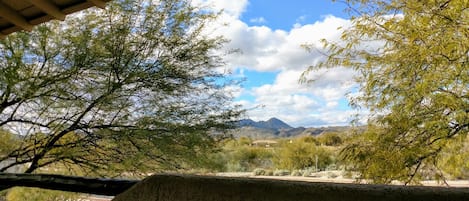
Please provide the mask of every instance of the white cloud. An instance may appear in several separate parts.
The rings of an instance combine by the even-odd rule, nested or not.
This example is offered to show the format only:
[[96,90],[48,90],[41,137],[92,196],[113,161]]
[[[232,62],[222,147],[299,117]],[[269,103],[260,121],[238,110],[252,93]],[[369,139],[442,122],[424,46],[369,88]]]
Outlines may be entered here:
[[238,97],[242,95],[242,94],[246,92],[245,91],[243,88],[238,85],[231,85],[224,88],[225,93],[226,93],[232,97]]
[[312,71],[308,77],[315,80],[315,81],[310,84],[310,89],[312,89],[312,93],[316,96],[322,97],[325,101],[336,101],[340,99],[345,97],[345,94],[351,91],[351,89],[355,87],[355,83],[353,81],[354,77],[356,73],[352,69],[338,68],[324,70],[322,69],[318,71]]
[[250,92],[252,96],[256,97],[254,102],[248,104],[242,103],[250,107],[254,105],[261,105],[265,106],[249,112],[250,117],[256,120],[265,120],[271,117],[277,117],[295,126],[305,125],[310,126],[337,125],[343,125],[348,123],[352,120],[351,115],[355,112],[351,109],[345,110],[339,109],[339,101],[345,98],[345,94],[353,89],[354,84],[346,79],[351,79],[351,75],[343,69],[325,71],[322,77],[316,82],[310,85],[300,84],[298,79],[303,71],[294,69],[292,70],[283,70],[278,74],[274,83],[263,85],[259,87],[253,88]]
[[238,19],[232,19],[224,18],[229,25],[221,28],[217,28],[217,32],[231,41],[226,45],[226,49],[238,49],[243,54],[235,54],[231,55],[226,58],[231,68],[235,68],[242,66],[252,70],[261,71],[273,71],[287,69],[299,69],[303,70],[322,55],[318,52],[310,53],[300,46],[306,44],[311,44],[317,47],[323,46],[319,41],[323,38],[330,40],[339,40],[340,32],[337,28],[343,26],[347,26],[350,21],[332,16],[326,16],[324,20],[313,24],[307,24],[288,31],[282,30],[273,30],[265,26],[249,26]]
[[[217,23],[213,23],[210,34],[221,35],[230,40],[223,51],[227,51],[235,49],[241,53],[228,55],[224,58],[227,64],[226,68],[231,69],[231,72],[239,72],[239,76],[244,76],[243,70],[262,72],[278,72],[275,82],[250,89],[234,88],[230,89],[233,94],[241,96],[247,94],[254,97],[254,101],[244,100],[237,102],[248,109],[248,117],[257,120],[265,120],[271,117],[277,117],[294,126],[310,126],[343,125],[349,123],[356,111],[342,107],[339,102],[344,102],[345,95],[355,87],[353,81],[354,72],[348,69],[342,68],[314,71],[310,74],[310,78],[317,79],[314,83],[307,85],[298,82],[301,75],[308,66],[323,59],[323,54],[317,51],[308,52],[300,45],[309,44],[319,49],[323,46],[319,41],[324,38],[331,41],[340,41],[341,30],[337,27],[346,27],[351,24],[348,20],[332,16],[326,16],[320,21],[310,24],[298,24],[290,30],[274,30],[266,26],[250,26],[238,19],[247,5],[247,1],[226,1],[206,0],[203,2],[216,4],[216,8],[225,9],[225,13],[220,18]],[[251,22],[265,22],[264,18],[255,18]],[[302,16],[297,20],[302,23]],[[226,23],[226,26],[219,26]]]
[[307,16],[305,15],[303,15],[299,17],[296,19],[296,22],[293,26],[293,28],[297,28],[301,27],[303,22],[306,21]]
[[229,0],[192,0],[192,4],[197,6],[208,7],[209,7],[217,11],[219,11],[223,10],[223,14],[231,16],[235,18],[239,18],[239,17],[244,11],[248,4],[248,0],[235,0],[237,1]]

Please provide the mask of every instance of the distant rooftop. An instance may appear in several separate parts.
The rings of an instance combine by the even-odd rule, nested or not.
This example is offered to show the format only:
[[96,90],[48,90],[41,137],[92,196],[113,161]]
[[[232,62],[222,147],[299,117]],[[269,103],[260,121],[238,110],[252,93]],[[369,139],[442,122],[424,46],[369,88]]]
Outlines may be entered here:
[[31,31],[34,26],[54,19],[64,20],[66,15],[86,9],[95,6],[100,8],[104,8],[106,3],[111,0],[0,0],[0,37],[5,36],[11,33],[22,30]]

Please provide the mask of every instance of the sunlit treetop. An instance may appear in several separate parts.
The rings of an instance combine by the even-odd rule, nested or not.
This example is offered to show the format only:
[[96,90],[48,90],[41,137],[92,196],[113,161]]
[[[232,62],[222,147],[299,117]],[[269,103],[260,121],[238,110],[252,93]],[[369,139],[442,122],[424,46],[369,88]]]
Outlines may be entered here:
[[[343,30],[341,41],[323,41],[328,56],[326,60],[310,67],[306,73],[314,73],[315,69],[341,66],[354,69],[358,74],[356,78],[360,86],[360,95],[351,102],[354,106],[367,108],[372,112],[369,122],[370,128],[368,139],[371,143],[364,139],[349,146],[347,158],[353,161],[365,177],[375,179],[376,182],[386,183],[394,179],[410,182],[418,180],[424,167],[438,167],[437,159],[443,148],[457,136],[468,134],[469,122],[469,0],[431,0],[427,1],[411,0],[347,0],[350,7],[348,11],[353,15],[351,27]],[[385,163],[385,156],[400,156],[398,157],[389,157]],[[443,174],[437,171],[431,174]],[[393,162],[396,166],[388,166]]]

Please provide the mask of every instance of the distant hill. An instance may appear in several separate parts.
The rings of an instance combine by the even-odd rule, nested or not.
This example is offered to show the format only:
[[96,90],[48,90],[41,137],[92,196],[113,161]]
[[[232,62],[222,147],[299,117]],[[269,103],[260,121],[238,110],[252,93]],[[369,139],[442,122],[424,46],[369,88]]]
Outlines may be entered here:
[[314,128],[309,128],[299,127],[295,128],[289,125],[281,120],[277,118],[271,118],[266,121],[254,121],[250,119],[246,119],[240,120],[237,124],[237,129],[232,130],[232,136],[237,137],[246,136],[255,139],[266,139],[284,137],[291,137],[303,135],[319,135],[325,132],[342,132],[350,128],[347,126],[328,127]]
[[257,122],[250,119],[245,119],[238,122],[238,126],[241,127],[246,127],[246,126],[264,129],[278,130],[281,129],[290,129],[294,128],[284,122],[276,118],[270,118],[269,120],[265,121],[257,121]]

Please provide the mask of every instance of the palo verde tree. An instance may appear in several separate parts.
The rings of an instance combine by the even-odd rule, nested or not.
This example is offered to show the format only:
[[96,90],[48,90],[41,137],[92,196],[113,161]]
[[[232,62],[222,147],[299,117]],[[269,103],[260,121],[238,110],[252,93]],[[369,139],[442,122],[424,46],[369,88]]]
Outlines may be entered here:
[[110,2],[105,10],[91,10],[68,18],[64,23],[52,22],[38,27],[30,33],[22,32],[13,34],[0,41],[0,129],[13,135],[7,139],[13,142],[6,149],[1,148],[0,159],[5,165],[0,168],[0,173],[17,166],[24,167],[24,173],[35,173],[45,167],[64,167],[74,171],[78,166],[80,174],[98,173],[108,175],[123,172],[155,172],[162,169],[178,169],[195,165],[204,152],[212,151],[216,140],[238,115],[238,109],[230,103],[231,97],[224,92],[224,85],[228,83],[219,69],[224,63],[215,52],[225,41],[219,37],[210,37],[204,33],[206,24],[214,19],[216,14],[200,8],[195,8],[187,0],[135,1],[117,1]]
[[342,152],[342,156],[366,179],[371,179],[377,183],[388,183],[395,179],[408,183],[417,182],[426,177],[440,178],[444,176],[439,163],[442,151],[450,144],[463,143],[460,139],[467,139],[469,128],[469,0],[346,0],[352,13],[351,26],[343,31],[341,41],[323,41],[327,52],[327,59],[309,68],[306,73],[322,68],[332,68],[338,66],[354,69],[358,74],[357,78],[361,94],[351,102],[355,106],[368,108],[372,115],[366,132],[348,145]]

